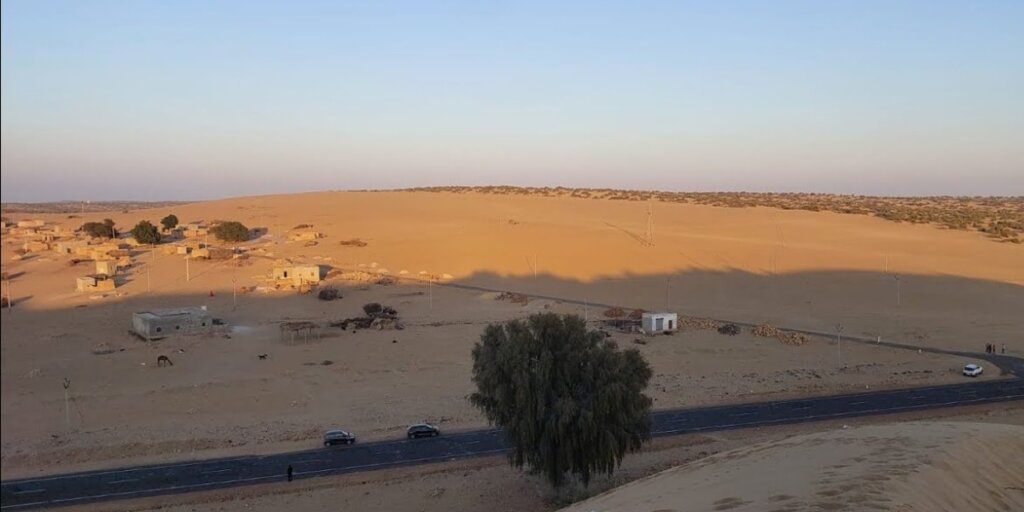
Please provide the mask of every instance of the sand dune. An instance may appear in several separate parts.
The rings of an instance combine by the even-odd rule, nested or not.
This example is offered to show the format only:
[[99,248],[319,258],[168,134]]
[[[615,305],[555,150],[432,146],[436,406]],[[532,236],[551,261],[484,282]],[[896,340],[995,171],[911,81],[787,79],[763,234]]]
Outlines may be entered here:
[[884,510],[940,512],[974,510],[1005,511],[1024,510],[1024,428],[1010,425],[944,422],[915,422],[909,423],[859,427],[805,435],[729,451],[634,482],[566,508],[565,512],[717,511],[814,510]]

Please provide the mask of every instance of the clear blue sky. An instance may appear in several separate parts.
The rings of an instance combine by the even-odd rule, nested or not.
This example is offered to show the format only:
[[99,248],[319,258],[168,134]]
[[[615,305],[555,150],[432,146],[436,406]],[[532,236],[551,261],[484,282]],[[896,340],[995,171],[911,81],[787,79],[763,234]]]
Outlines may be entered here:
[[2,2],[2,200],[190,199],[309,190],[457,184],[554,185],[684,190],[818,191],[879,194],[1024,194],[1024,1],[896,1],[450,2],[66,1]]

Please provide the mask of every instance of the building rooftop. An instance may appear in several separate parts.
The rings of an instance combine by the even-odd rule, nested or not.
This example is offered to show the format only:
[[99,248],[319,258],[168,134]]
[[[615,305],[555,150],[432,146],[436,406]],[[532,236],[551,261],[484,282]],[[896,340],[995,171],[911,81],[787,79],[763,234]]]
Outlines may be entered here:
[[136,312],[135,315],[147,318],[167,318],[177,316],[188,316],[198,314],[202,314],[209,313],[205,307],[194,307],[171,308],[147,310]]

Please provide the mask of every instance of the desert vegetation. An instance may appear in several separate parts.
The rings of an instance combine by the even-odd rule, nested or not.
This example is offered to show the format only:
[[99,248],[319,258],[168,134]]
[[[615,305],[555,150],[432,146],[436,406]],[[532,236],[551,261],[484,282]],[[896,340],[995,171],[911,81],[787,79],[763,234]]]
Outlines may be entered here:
[[142,201],[58,201],[34,203],[14,202],[2,203],[3,212],[12,213],[88,213],[115,211],[135,210],[152,208],[167,207],[185,204],[187,202],[172,201],[146,202]]
[[766,207],[790,210],[825,211],[844,214],[869,215],[895,222],[905,222],[917,224],[931,224],[947,229],[976,231],[998,241],[1018,244],[1024,242],[1024,196],[994,197],[963,197],[945,196],[923,197],[892,197],[803,193],[701,192],[675,192],[657,191],[547,187],[484,186],[480,187],[429,187],[404,189],[410,191],[473,193],[635,201],[653,201],[698,204],[733,208]]

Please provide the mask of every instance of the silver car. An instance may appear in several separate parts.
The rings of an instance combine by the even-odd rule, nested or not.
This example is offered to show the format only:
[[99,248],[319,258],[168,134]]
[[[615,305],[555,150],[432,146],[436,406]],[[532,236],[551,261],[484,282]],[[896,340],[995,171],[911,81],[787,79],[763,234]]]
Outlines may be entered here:
[[325,432],[323,438],[324,446],[331,446],[340,444],[343,445],[349,445],[354,444],[356,440],[355,435],[346,431],[336,429],[334,430],[329,430]]

